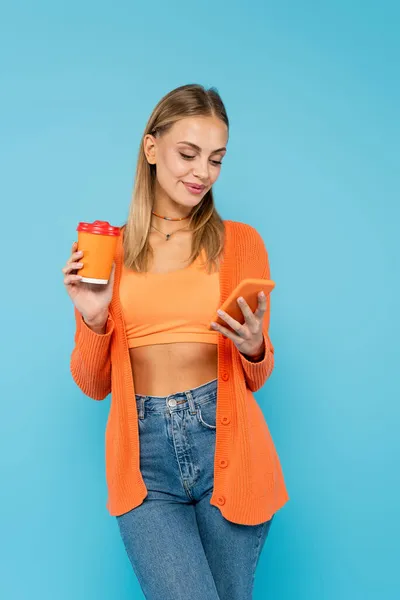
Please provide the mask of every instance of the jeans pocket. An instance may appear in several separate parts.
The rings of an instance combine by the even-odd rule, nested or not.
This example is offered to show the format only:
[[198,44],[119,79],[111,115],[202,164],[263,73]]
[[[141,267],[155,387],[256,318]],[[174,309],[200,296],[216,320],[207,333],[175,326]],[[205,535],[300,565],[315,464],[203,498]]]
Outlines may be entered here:
[[208,429],[216,429],[216,402],[214,398],[197,406],[197,417],[200,424],[204,427]]

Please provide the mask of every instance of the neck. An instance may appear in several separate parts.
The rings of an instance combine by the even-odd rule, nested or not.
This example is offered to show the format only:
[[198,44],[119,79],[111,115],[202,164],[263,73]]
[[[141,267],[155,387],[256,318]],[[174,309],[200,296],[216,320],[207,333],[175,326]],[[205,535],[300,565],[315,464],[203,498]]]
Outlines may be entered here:
[[[184,206],[173,201],[159,185],[157,181],[155,198],[153,204],[152,210],[158,214],[164,217],[177,218],[181,218],[189,216],[192,210],[192,207]],[[151,220],[155,219],[155,224],[160,223],[164,223],[168,222],[153,215]],[[188,221],[181,221],[182,224]]]
[[188,230],[190,221],[188,211],[185,212],[181,211],[172,211],[164,212],[162,208],[157,209],[155,205],[152,208],[151,221],[151,225],[154,225],[155,229],[166,234],[179,230]]
[[[189,226],[190,220],[188,216],[177,211],[173,212],[161,212],[163,208],[158,208],[158,211],[154,205],[152,208],[151,220],[151,224],[155,227],[156,231],[162,232],[166,234],[171,233],[178,230],[188,230]],[[164,217],[169,217],[169,219],[163,218]]]
[[183,230],[179,233],[183,233],[189,231],[189,218],[178,222],[174,221],[173,222],[159,218],[152,214],[151,221],[151,226],[155,226],[150,228],[152,232],[156,231],[161,232],[165,234],[171,234],[180,230]]
[[158,203],[154,203],[152,208],[152,212],[156,213],[160,216],[152,215],[152,219],[155,219],[159,222],[169,219],[163,219],[159,217],[167,217],[170,219],[183,219],[188,220],[191,210],[191,207],[181,207],[177,205],[174,207],[163,204]]

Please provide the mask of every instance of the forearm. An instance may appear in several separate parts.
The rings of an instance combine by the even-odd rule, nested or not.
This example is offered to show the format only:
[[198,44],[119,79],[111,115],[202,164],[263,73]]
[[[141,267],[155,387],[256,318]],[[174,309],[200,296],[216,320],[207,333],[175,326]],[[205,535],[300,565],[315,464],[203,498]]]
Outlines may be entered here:
[[70,367],[73,378],[82,391],[91,398],[99,400],[103,399],[107,396],[111,389],[111,363],[110,348],[111,340],[114,329],[114,323],[109,313],[105,323],[98,321],[94,322],[90,321],[87,323],[79,312],[75,309],[76,324],[75,345],[71,354]]
[[[252,391],[256,391],[261,388],[272,373],[274,366],[274,348],[269,337],[270,311],[270,294],[268,294],[266,304],[266,311],[264,315],[262,329],[262,340],[259,348],[253,356],[249,356],[240,354],[241,361],[244,371],[246,382],[248,386]],[[264,267],[261,276],[264,279],[270,279],[270,271],[268,259],[268,255],[262,243],[262,249],[264,256]]]
[[274,366],[274,348],[270,340],[265,327],[263,331],[264,351],[260,356],[249,357],[240,353],[239,354],[244,371],[246,382],[248,386],[252,391],[256,391],[261,388],[272,373]]

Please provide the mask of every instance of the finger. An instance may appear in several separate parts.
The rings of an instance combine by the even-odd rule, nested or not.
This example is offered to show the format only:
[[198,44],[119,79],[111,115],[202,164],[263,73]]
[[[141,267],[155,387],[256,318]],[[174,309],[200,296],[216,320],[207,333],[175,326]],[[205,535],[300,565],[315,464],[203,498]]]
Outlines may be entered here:
[[266,311],[267,305],[267,298],[264,292],[262,290],[258,295],[258,305],[256,310],[254,314],[256,318],[262,320]]
[[71,256],[69,258],[67,262],[71,262],[75,261],[83,256],[83,251],[75,251],[77,252],[73,252]]
[[67,263],[65,267],[62,268],[62,272],[65,274],[68,274],[75,270],[78,270],[82,268],[83,266],[83,264],[79,262],[69,262],[71,263]]
[[73,285],[78,283],[82,281],[82,277],[78,275],[67,275],[64,279],[64,283],[66,286],[69,285]]
[[[83,251],[77,251],[75,252],[73,251],[72,255],[71,255],[67,261],[67,262],[66,266],[71,265],[78,260],[82,258],[83,254]],[[70,271],[75,273],[76,275],[78,268],[75,268],[71,267]],[[72,247],[72,250],[76,249],[77,243],[75,241]],[[64,274],[65,273],[67,272],[63,270]]]
[[211,325],[214,330],[216,330],[226,337],[230,339],[235,343],[240,345],[244,340],[244,338],[240,337],[240,336],[233,332],[232,332],[223,326],[218,324],[219,323],[212,322]]
[[246,301],[243,297],[239,297],[237,301],[240,308],[245,318],[245,321],[252,329],[257,325],[257,321],[253,312]]
[[236,320],[227,313],[221,309],[220,308],[217,312],[220,317],[235,331],[237,332],[242,330],[243,329],[243,325]]

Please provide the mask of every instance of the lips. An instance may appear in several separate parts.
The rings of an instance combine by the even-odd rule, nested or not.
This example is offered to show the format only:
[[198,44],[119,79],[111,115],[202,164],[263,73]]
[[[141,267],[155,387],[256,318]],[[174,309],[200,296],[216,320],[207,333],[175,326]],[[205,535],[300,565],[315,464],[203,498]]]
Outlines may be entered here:
[[204,185],[201,185],[189,182],[182,182],[186,185],[197,190],[201,191],[206,188],[205,187]]

